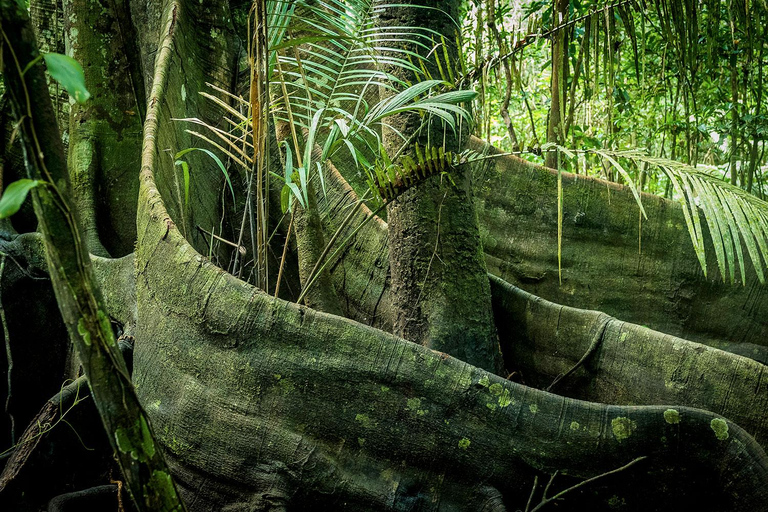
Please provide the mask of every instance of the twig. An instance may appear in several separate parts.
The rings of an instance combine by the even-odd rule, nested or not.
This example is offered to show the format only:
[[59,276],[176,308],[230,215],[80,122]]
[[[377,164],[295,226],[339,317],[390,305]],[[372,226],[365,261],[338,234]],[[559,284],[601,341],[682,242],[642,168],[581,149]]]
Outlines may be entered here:
[[538,486],[538,475],[534,476],[534,481],[528,501],[525,508],[525,512],[527,512],[530,510],[530,506],[532,502],[535,492]]
[[196,227],[200,232],[228,245],[237,248],[239,253],[244,256],[246,254],[247,250],[245,246],[234,243],[206,230],[199,225],[196,225]]
[[[0,290],[0,321],[4,336],[5,345],[7,360],[7,395],[5,405],[5,410],[10,422],[11,443],[13,446],[16,442],[15,433],[15,420],[14,416],[11,412],[10,408],[12,397],[12,378],[13,364],[12,351],[7,321],[4,308],[2,302],[2,294]],[[2,280],[4,273],[6,258],[6,254],[0,252],[0,287],[2,284]]]
[[[560,499],[566,494],[591,483],[601,478],[615,474],[625,470],[637,463],[647,458],[647,456],[641,456],[618,468],[598,475],[578,483],[558,493],[550,498],[546,496],[547,490],[548,490],[557,474],[557,471],[552,475],[542,496],[540,503],[529,512],[536,512],[549,503]],[[535,479],[534,484],[534,491],[537,483]],[[528,507],[526,507],[526,512],[528,512]]]
[[347,226],[368,195],[369,191],[365,191],[367,192],[354,204],[325,247],[314,266],[308,277],[308,283],[313,282],[320,266],[335,242],[342,232]]
[[285,262],[290,238],[295,215],[295,209],[292,209],[291,214],[289,225],[287,231],[284,245],[280,262],[275,291],[274,297],[277,299],[279,291]]
[[319,268],[315,274],[302,291],[296,302],[299,303],[303,300],[309,290],[323,271],[328,265],[352,239],[370,220],[374,218],[389,204],[385,202],[358,225],[342,242],[334,253],[326,259],[325,263],[321,266]]

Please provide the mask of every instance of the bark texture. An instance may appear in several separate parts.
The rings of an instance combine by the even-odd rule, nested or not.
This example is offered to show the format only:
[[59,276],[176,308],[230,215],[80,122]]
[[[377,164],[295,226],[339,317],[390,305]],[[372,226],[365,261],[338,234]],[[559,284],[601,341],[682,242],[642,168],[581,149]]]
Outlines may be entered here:
[[[505,354],[517,362],[527,384],[546,389],[558,377],[565,377],[550,389],[562,395],[598,402],[616,404],[682,404],[708,410],[729,418],[744,428],[764,446],[768,440],[768,424],[764,415],[768,407],[768,384],[764,377],[768,371],[765,365],[751,359],[695,343],[614,318],[604,313],[558,305],[530,294],[496,277],[491,277],[496,323]],[[565,378],[569,371],[581,361],[579,367]]]
[[[568,399],[509,382],[466,363],[343,318],[328,315],[270,297],[217,268],[195,251],[170,220],[152,172],[164,165],[153,136],[145,139],[138,219],[138,240],[136,257],[138,318],[135,381],[162,439],[192,510],[241,510],[330,505],[342,510],[479,510],[487,502],[499,503],[498,490],[513,503],[528,497],[520,476],[528,465],[546,471],[563,470],[574,476],[590,476],[622,465],[637,456],[648,455],[649,463],[626,489],[628,500],[666,497],[658,503],[671,509],[682,504],[726,506],[734,510],[765,510],[768,497],[768,460],[759,445],[736,425],[715,414],[687,408],[653,407],[616,407]],[[162,114],[168,107],[160,87],[150,100],[149,120],[159,119],[159,131],[176,129]],[[158,80],[179,72],[178,62],[169,62],[169,69],[158,69]],[[638,482],[650,483],[639,496]]]
[[25,8],[20,3],[10,0],[1,0],[0,5],[0,29],[4,38],[2,69],[19,131],[28,178],[42,183],[32,192],[35,211],[44,242],[49,271],[61,315],[86,376],[100,417],[134,502],[141,511],[182,512],[186,509],[181,503],[159,446],[155,442],[147,417],[137,399],[126,364],[120,352],[95,279],[77,209],[71,203],[71,184],[44,73],[38,57],[35,35]]
[[64,27],[68,51],[84,68],[87,87],[92,96],[86,105],[73,104],[70,110],[69,165],[73,197],[81,216],[85,238],[93,255],[120,257],[132,252],[135,239],[135,207],[138,197],[137,169],[140,163],[140,148],[142,117],[145,103],[144,84],[137,64],[138,54],[135,50],[135,34],[126,15],[124,3],[107,0],[92,1],[80,0],[64,0]]
[[[567,173],[563,174],[563,285],[559,284],[557,266],[557,173],[512,156],[489,161],[475,170],[479,219],[489,272],[536,295],[563,305],[599,310],[623,320],[643,325],[665,333],[718,347],[725,343],[768,344],[768,288],[760,284],[751,266],[747,270],[746,286],[726,284],[722,281],[705,226],[708,274],[704,276],[693,250],[680,207],[677,203],[647,194],[642,195],[648,219],[639,224],[637,207],[628,187]],[[482,142],[472,138],[470,146],[482,151]]]
[[[641,197],[649,218],[640,225],[636,203],[628,187],[564,172],[563,284],[559,285],[557,265],[557,172],[510,155],[485,161],[473,168],[475,199],[488,272],[540,297],[564,305],[595,310],[675,336],[759,358],[768,337],[768,288],[761,286],[751,267],[747,271],[747,286],[723,283],[710,242],[706,242],[708,274],[705,278],[692,247],[679,204],[647,193]],[[347,316],[389,330],[394,323],[391,294],[387,287],[388,236],[385,221],[365,226],[332,272]],[[343,179],[333,177],[327,184],[327,198],[317,198],[327,235],[333,232],[357,197]],[[472,136],[468,145],[478,152],[501,153]],[[352,163],[337,162],[342,173],[354,168]]]
[[[493,372],[503,373],[503,365],[490,309],[490,292],[469,176],[463,168],[453,174],[454,187],[444,177],[436,176],[412,187],[387,206],[392,300],[396,313],[393,332],[407,339],[449,354]],[[454,20],[458,14],[459,2],[411,1],[413,7],[401,6],[388,8],[380,15],[383,26],[428,27],[445,38],[445,53],[456,57]],[[461,151],[464,141],[460,127],[454,132],[434,120],[424,127],[425,120],[417,114],[400,114],[388,120],[383,135],[384,146],[390,154],[395,154],[404,142],[401,134],[420,134],[415,140],[423,146],[445,146],[446,151]],[[406,50],[424,53],[423,49],[414,44]],[[434,65],[434,76],[441,76]]]
[[[527,382],[548,382],[580,360],[600,332],[598,351],[555,391],[625,404],[643,402],[638,390],[645,389],[667,405],[650,407],[612,406],[565,398],[506,381],[469,364],[358,323],[269,297],[210,264],[192,227],[221,222],[221,175],[204,160],[192,160],[192,208],[183,208],[173,154],[196,144],[172,118],[196,115],[211,122],[220,113],[195,94],[205,80],[226,87],[234,72],[231,25],[224,3],[183,0],[162,19],[162,1],[131,1],[146,86],[161,84],[149,98],[147,123],[156,127],[145,138],[138,213],[137,254],[120,259],[93,258],[96,276],[106,285],[105,310],[137,334],[136,383],[191,510],[331,509],[348,510],[498,510],[524,508],[534,473],[559,471],[581,478],[612,470],[639,456],[649,457],[624,475],[568,498],[573,509],[608,510],[623,499],[629,510],[655,509],[768,510],[768,462],[761,446],[727,416],[732,415],[763,440],[762,368],[751,362],[673,339],[596,314],[548,305],[495,280],[497,318],[505,340],[523,341],[516,354]],[[727,340],[760,342],[766,332],[766,299],[752,274],[746,288],[721,286],[713,273],[703,280],[677,205],[646,196],[651,221],[643,224],[643,253],[637,254],[637,213],[625,188],[566,175],[565,284],[557,285],[556,174],[512,158],[502,158],[466,174],[481,185],[476,198],[489,270],[558,302],[596,309],[668,332],[720,344]],[[346,315],[391,330],[402,305],[389,290],[387,224],[378,218],[362,231],[331,269]],[[328,238],[356,198],[342,176],[332,173],[327,181],[328,197],[317,198]],[[161,21],[175,33],[160,49],[171,58],[151,76]],[[650,378],[642,383],[628,379],[621,365],[635,365]],[[683,407],[692,404],[711,407],[714,413]],[[363,208],[348,229],[371,212]],[[434,183],[433,206],[443,191]]]

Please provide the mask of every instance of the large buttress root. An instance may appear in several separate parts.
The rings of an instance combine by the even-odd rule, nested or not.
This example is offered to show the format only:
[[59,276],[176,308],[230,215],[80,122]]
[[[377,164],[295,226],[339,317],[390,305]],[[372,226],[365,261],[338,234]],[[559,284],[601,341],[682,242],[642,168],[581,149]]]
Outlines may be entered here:
[[[653,481],[674,481],[676,473],[692,477],[676,490],[690,503],[727,503],[731,510],[765,510],[768,505],[768,459],[760,446],[738,426],[713,413],[682,407],[620,407],[577,401],[512,383],[463,362],[346,319],[324,314],[271,297],[221,271],[195,251],[171,222],[155,182],[155,167],[164,165],[154,144],[160,130],[174,129],[161,114],[164,80],[179,67],[166,47],[161,52],[146,125],[138,219],[139,238],[136,252],[138,317],[135,382],[194,511],[227,506],[243,508],[264,493],[264,486],[254,487],[269,466],[301,482],[298,503],[316,496],[360,503],[373,510],[403,510],[405,502],[433,497],[434,509],[441,509],[439,481],[466,482],[466,493],[481,483],[509,491],[526,466],[587,478],[617,468],[639,456],[650,457],[642,473]],[[664,486],[649,486],[642,491],[673,506],[676,499]],[[217,489],[203,499],[196,500],[200,488]],[[173,11],[178,23],[183,23],[185,13]]]
[[619,320],[603,313],[564,306],[541,299],[492,276],[491,285],[494,298],[494,311],[502,345],[513,360],[517,361],[528,384],[545,388],[560,376],[564,376],[586,355],[582,364],[552,388],[554,392],[581,399],[614,404],[683,404],[712,411],[736,422],[765,446],[768,441],[768,429],[765,412],[768,408],[768,385],[765,365],[756,361]]

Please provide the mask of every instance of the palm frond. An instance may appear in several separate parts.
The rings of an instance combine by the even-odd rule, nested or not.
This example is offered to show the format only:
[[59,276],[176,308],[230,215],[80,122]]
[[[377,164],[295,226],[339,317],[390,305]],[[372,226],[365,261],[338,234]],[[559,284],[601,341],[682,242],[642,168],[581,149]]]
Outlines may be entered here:
[[[298,160],[297,169],[318,169],[323,185],[322,166],[317,164],[329,158],[339,149],[346,148],[356,163],[367,161],[363,153],[375,156],[381,146],[381,131],[387,117],[406,112],[418,112],[426,119],[439,119],[448,129],[455,130],[460,119],[469,120],[469,113],[460,105],[474,98],[473,91],[453,91],[448,81],[425,79],[426,61],[444,41],[432,29],[402,26],[387,26],[378,20],[386,9],[402,6],[377,0],[300,0],[292,3],[290,12],[284,10],[283,3],[275,2],[274,9],[283,9],[283,16],[290,21],[279,38],[271,38],[282,90],[282,100],[273,111],[276,120],[288,122],[302,129],[307,144],[302,152],[297,146],[293,154]],[[384,93],[385,98],[370,105],[366,98],[368,92]],[[313,162],[311,143],[321,144],[320,162]],[[412,84],[404,76],[414,77]]]
[[715,248],[719,268],[724,281],[734,282],[737,264],[740,271],[742,284],[746,284],[746,271],[742,243],[745,248],[759,281],[765,284],[765,273],[768,263],[768,203],[742,189],[720,179],[713,168],[703,166],[695,168],[677,161],[651,156],[637,150],[612,152],[618,157],[647,163],[661,170],[671,182],[685,214],[686,224],[700,262],[706,276],[706,262],[704,250],[704,237],[698,214],[700,210],[709,230],[710,238]]
[[714,250],[722,281],[735,283],[738,268],[742,284],[746,284],[746,274],[745,251],[760,282],[765,284],[765,274],[768,267],[768,203],[720,178],[717,173],[717,169],[705,166],[694,167],[674,160],[651,156],[640,150],[569,150],[570,154],[579,153],[589,153],[597,155],[609,162],[622,176],[632,191],[639,207],[644,213],[641,197],[630,174],[623,168],[622,161],[648,164],[650,173],[654,168],[669,180],[674,191],[674,199],[680,203],[688,232],[705,277],[707,273],[704,230],[701,220],[703,216]]
[[[444,38],[430,28],[384,25],[379,18],[386,10],[404,6],[379,0],[273,0],[267,2],[268,18],[269,64],[267,74],[272,83],[279,83],[279,97],[271,100],[270,111],[274,120],[290,125],[294,140],[292,151],[285,151],[292,171],[284,173],[284,196],[294,197],[301,206],[307,204],[307,186],[316,169],[324,190],[323,162],[340,149],[347,149],[357,164],[368,165],[379,156],[382,130],[388,117],[407,112],[419,113],[425,122],[439,121],[448,129],[455,130],[461,121],[472,121],[463,105],[475,97],[474,91],[454,90],[449,80],[453,78]],[[250,113],[244,113],[236,107],[249,106],[247,102],[221,90],[199,93],[223,109],[228,114],[229,131],[209,125],[196,119],[183,120],[206,127],[213,134],[212,138],[191,129],[187,132],[209,144],[248,171],[253,161],[253,144],[248,143],[251,130]],[[430,79],[427,62],[430,58],[436,60],[442,80]],[[301,131],[304,147],[300,148],[296,129]],[[323,148],[319,158],[313,151],[316,144]]]

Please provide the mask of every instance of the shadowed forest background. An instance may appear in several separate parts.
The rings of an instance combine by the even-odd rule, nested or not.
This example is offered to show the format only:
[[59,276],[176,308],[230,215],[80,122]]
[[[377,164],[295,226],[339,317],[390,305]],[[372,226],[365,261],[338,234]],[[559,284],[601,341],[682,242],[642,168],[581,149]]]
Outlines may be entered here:
[[442,511],[637,510],[768,511],[768,291],[768,169],[763,91],[768,5],[765,0],[520,0],[204,0],[0,0],[0,333],[0,511],[276,511],[299,510]]

